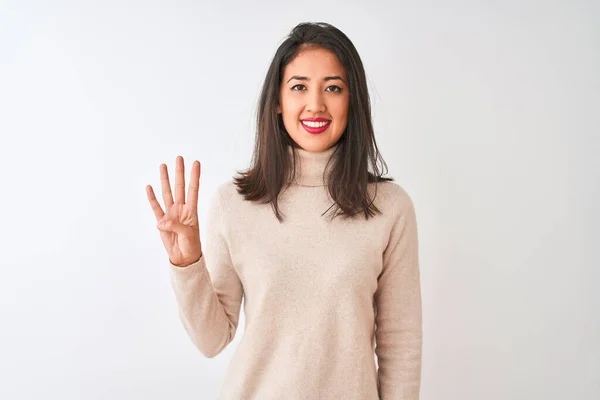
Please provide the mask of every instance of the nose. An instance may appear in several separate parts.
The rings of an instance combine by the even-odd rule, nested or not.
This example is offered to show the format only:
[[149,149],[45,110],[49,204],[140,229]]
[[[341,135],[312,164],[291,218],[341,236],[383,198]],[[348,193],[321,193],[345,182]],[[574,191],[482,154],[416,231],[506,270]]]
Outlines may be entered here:
[[317,90],[312,93],[309,97],[307,105],[307,111],[314,113],[324,112],[326,110],[326,106],[323,99],[323,94]]

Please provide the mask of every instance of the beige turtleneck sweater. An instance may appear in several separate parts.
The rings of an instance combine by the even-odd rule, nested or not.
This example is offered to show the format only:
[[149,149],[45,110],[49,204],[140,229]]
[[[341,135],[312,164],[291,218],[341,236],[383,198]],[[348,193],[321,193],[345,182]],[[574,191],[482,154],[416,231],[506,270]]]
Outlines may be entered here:
[[292,186],[280,194],[280,208],[284,217],[283,224],[277,220],[270,205],[245,201],[231,181],[221,184],[212,198],[205,230],[201,227],[203,254],[199,261],[186,267],[169,266],[182,323],[192,341],[205,357],[215,357],[233,340],[238,327],[241,302],[244,297],[245,326],[242,339],[233,356],[220,390],[219,400],[333,400],[418,399],[421,375],[422,343],[422,317],[416,217],[412,200],[401,186],[392,182],[368,184],[372,194],[378,184],[375,204],[384,213],[369,219],[330,219],[320,215],[332,205],[323,180],[324,167],[338,144],[324,152],[312,153],[299,148],[300,162],[297,178]]

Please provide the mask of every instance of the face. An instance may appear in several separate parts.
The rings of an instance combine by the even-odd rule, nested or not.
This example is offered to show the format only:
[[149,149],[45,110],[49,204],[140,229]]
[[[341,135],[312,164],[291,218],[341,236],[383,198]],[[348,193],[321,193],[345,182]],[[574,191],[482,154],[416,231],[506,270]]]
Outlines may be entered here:
[[[315,152],[322,152],[336,143],[344,132],[348,121],[349,93],[347,74],[335,54],[328,50],[320,48],[302,50],[294,60],[286,66],[280,90],[280,103],[277,108],[277,112],[282,115],[284,125],[288,133],[298,146],[308,151]],[[316,122],[310,121],[317,118]]]

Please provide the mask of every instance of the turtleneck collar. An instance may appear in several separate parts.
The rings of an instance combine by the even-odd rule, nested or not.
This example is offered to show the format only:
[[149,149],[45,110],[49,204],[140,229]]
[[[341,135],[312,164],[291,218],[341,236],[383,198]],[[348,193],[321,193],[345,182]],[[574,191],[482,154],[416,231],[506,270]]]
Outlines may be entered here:
[[[331,147],[321,152],[311,152],[299,147],[295,148],[298,155],[296,162],[296,175],[293,183],[302,186],[326,186],[326,176],[324,176],[326,166],[339,144],[338,142]],[[293,158],[293,147],[288,145],[288,154]],[[331,162],[329,168],[333,165]]]

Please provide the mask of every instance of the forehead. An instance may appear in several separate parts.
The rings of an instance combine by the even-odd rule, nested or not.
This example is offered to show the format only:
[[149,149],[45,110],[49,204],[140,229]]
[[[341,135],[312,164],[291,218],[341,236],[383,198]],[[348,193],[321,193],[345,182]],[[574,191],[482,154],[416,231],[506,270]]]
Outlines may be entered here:
[[329,50],[321,48],[308,48],[301,51],[286,67],[284,73],[284,78],[294,75],[301,75],[309,77],[313,76],[318,77],[332,75],[340,75],[345,77],[346,73],[344,68],[335,54]]

